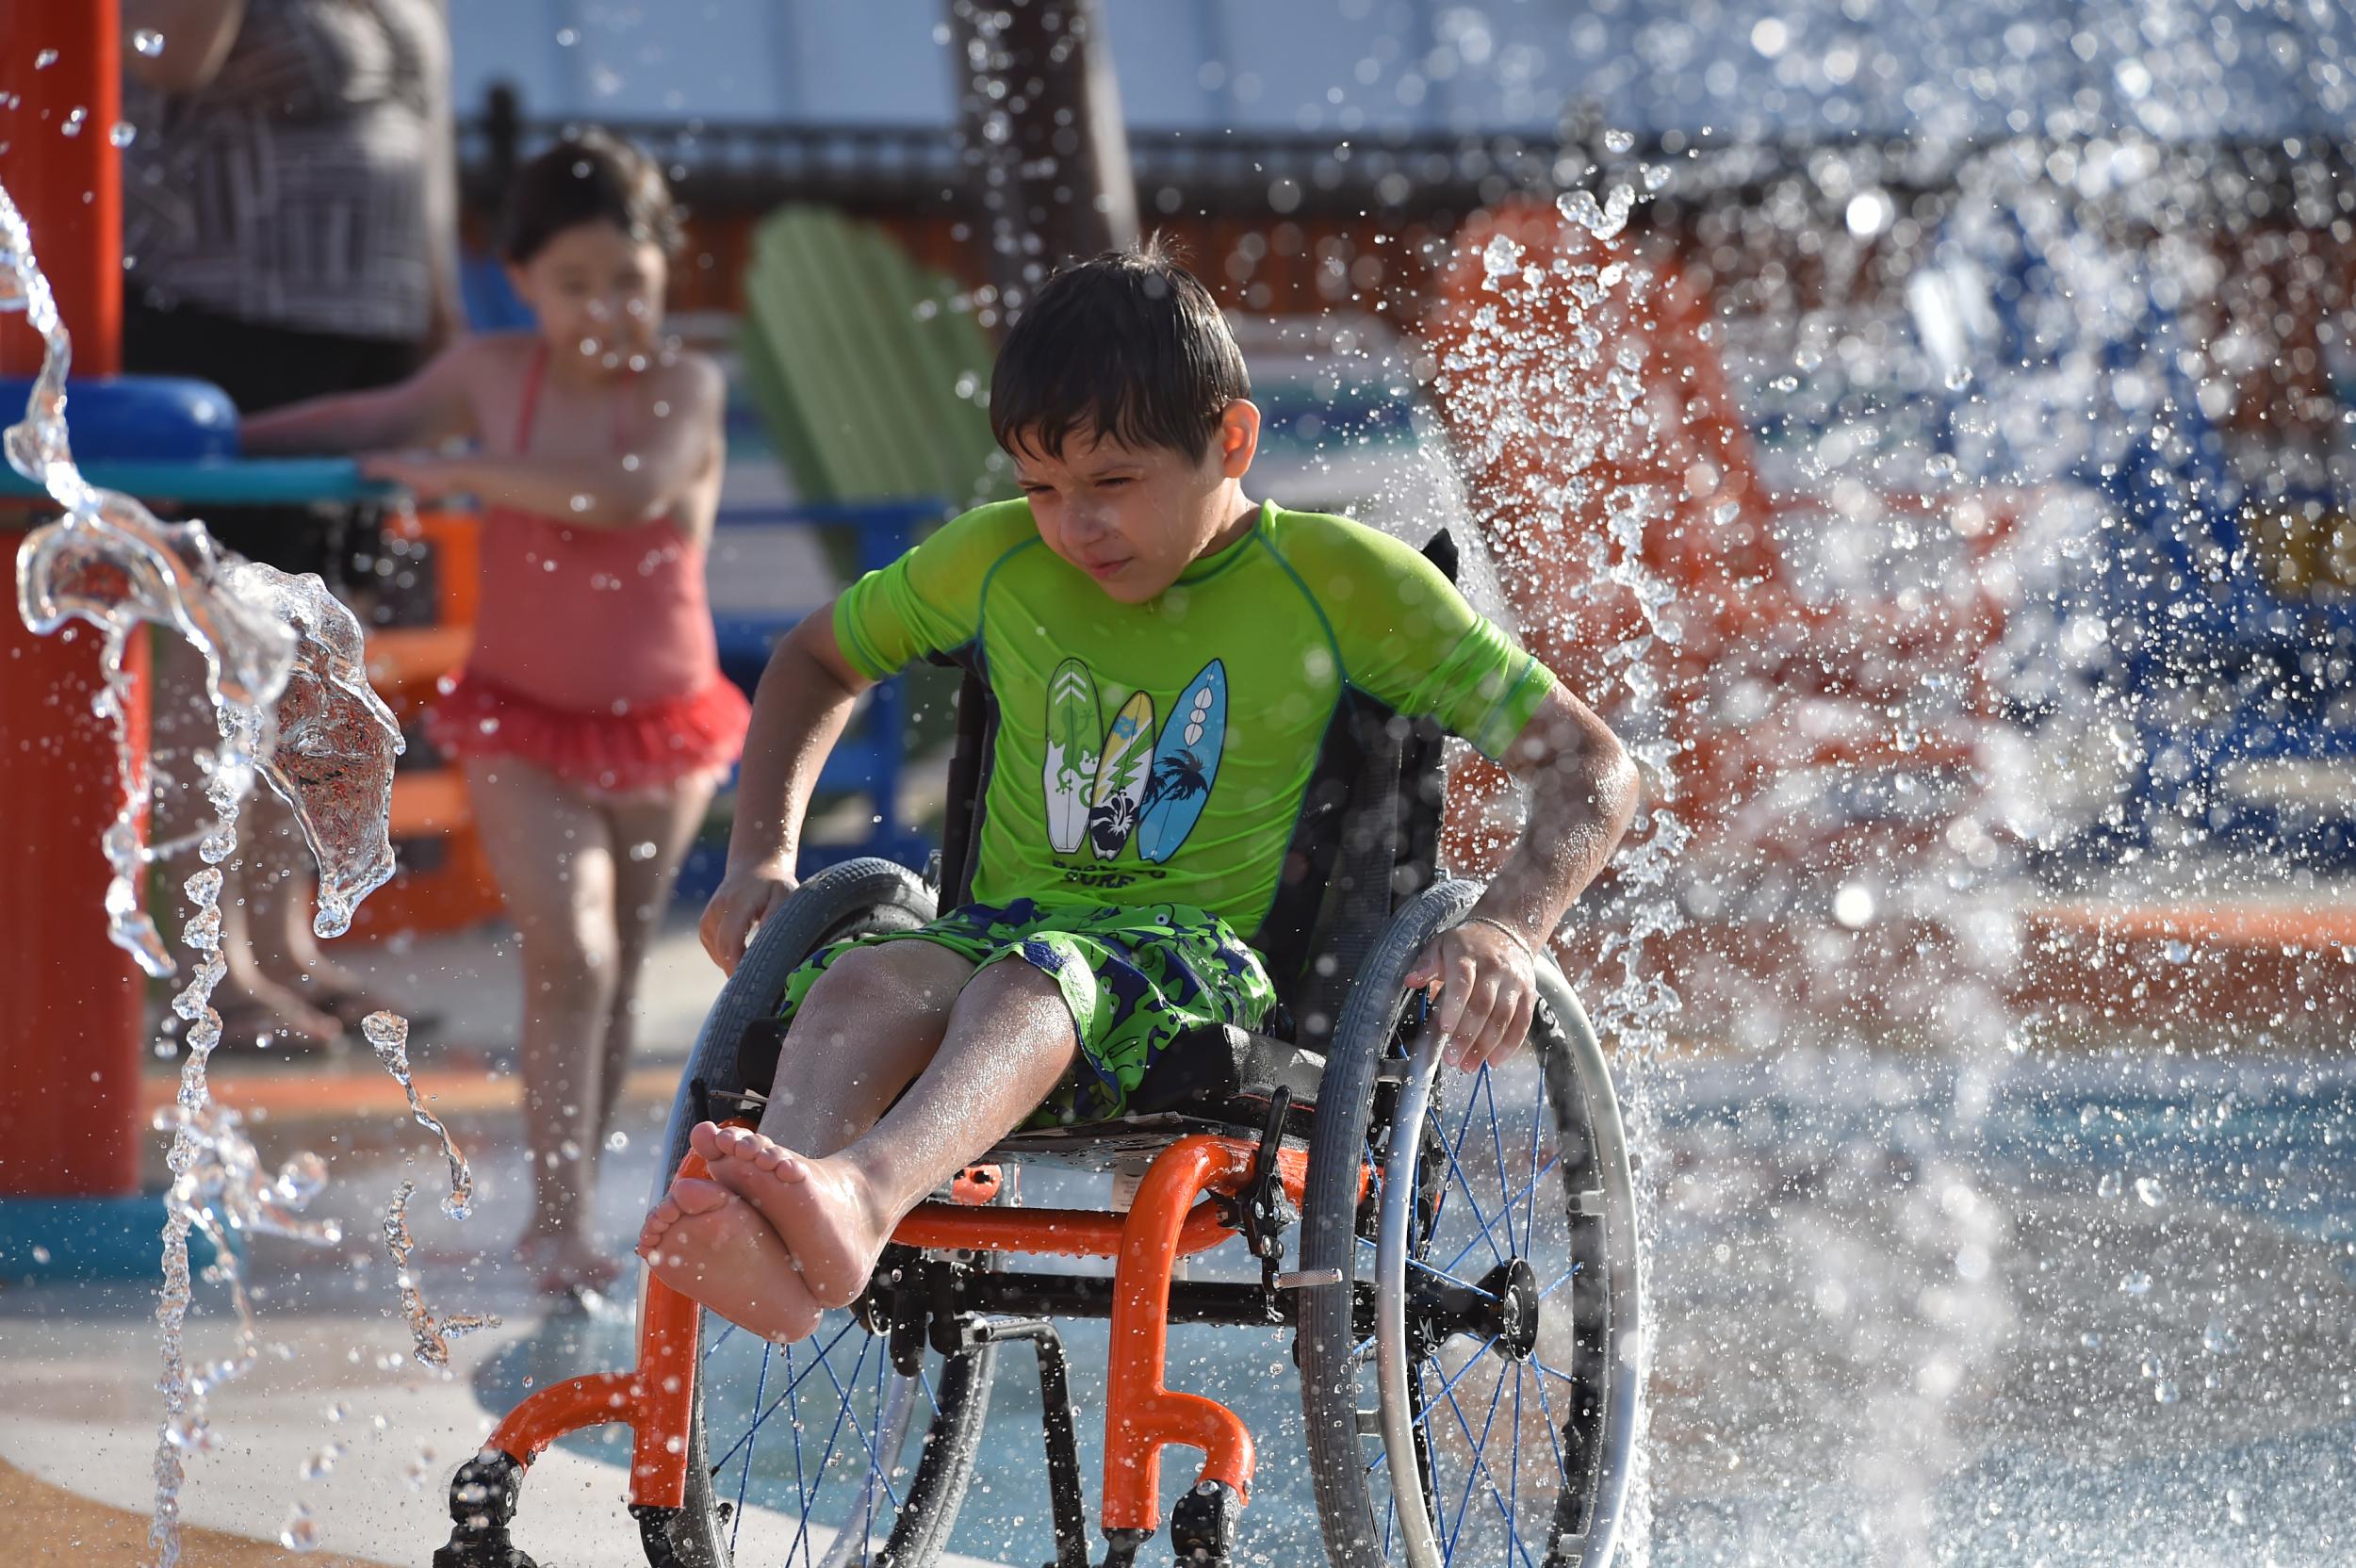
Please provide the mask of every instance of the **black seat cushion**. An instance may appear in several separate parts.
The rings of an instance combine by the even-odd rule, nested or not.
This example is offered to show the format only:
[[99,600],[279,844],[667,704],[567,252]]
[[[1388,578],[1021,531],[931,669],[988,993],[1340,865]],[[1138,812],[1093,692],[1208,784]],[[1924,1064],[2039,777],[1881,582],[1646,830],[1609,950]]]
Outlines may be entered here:
[[1184,1031],[1156,1056],[1129,1100],[1129,1110],[1137,1116],[1174,1111],[1223,1120],[1255,1120],[1278,1087],[1290,1088],[1294,1104],[1306,1108],[1315,1103],[1324,1064],[1323,1056],[1280,1039],[1227,1025],[1208,1024]]

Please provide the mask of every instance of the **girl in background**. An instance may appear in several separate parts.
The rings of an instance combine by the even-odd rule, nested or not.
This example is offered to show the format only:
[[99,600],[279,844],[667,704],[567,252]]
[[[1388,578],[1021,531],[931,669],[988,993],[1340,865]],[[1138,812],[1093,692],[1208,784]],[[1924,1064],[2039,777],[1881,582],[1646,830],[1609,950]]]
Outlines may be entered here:
[[522,169],[513,193],[502,249],[513,285],[536,316],[537,331],[466,338],[400,386],[321,400],[259,417],[243,429],[247,451],[359,450],[364,471],[428,498],[470,495],[483,506],[481,612],[466,668],[427,718],[433,743],[463,762],[479,831],[520,939],[524,989],[521,1064],[535,1211],[519,1250],[548,1293],[603,1288],[620,1272],[589,1234],[596,1171],[628,1066],[636,978],[679,863],[744,737],[748,705],[720,673],[703,572],[722,477],[724,381],[712,362],[662,339],[663,302],[679,220],[659,170],[633,147],[592,132],[563,141]]

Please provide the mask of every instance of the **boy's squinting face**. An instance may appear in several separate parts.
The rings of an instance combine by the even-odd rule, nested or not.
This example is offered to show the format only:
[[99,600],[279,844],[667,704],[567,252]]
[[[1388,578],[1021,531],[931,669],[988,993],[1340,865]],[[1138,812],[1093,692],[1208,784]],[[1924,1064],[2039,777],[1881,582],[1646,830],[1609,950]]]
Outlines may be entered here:
[[1160,596],[1197,558],[1235,540],[1245,504],[1235,483],[1247,471],[1256,449],[1259,412],[1247,400],[1230,404],[1208,450],[1196,460],[1165,447],[1131,448],[1082,429],[1067,436],[1059,458],[1020,443],[1011,451],[1020,483],[1044,544],[1058,556],[1091,577],[1108,596],[1124,603],[1142,603]]
[[524,263],[508,268],[518,295],[533,310],[542,335],[555,348],[570,350],[608,368],[652,355],[657,348],[668,267],[660,246],[633,238],[615,223],[601,220],[576,224],[558,232]]

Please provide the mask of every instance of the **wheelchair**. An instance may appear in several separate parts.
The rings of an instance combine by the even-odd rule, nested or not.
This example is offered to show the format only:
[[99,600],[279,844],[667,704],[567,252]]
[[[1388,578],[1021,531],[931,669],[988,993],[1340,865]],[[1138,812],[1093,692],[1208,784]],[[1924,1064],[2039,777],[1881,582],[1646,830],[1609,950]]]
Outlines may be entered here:
[[[1442,1066],[1426,1000],[1401,982],[1425,942],[1466,915],[1481,888],[1435,875],[1443,774],[1438,730],[1361,708],[1330,731],[1271,914],[1253,938],[1284,998],[1267,1033],[1201,1029],[1161,1054],[1119,1121],[1017,1131],[901,1223],[863,1298],[792,1348],[761,1342],[648,1277],[639,1305],[636,1366],[539,1389],[510,1413],[450,1487],[453,1531],[434,1568],[531,1568],[512,1537],[529,1465],[557,1437],[604,1422],[630,1427],[630,1509],[655,1568],[927,1565],[942,1560],[977,1464],[1002,1348],[1027,1345],[1038,1368],[1055,1568],[1088,1568],[1090,1546],[1060,1319],[1109,1318],[1099,1527],[1107,1568],[1131,1565],[1161,1524],[1160,1449],[1175,1444],[1203,1456],[1167,1520],[1178,1562],[1230,1563],[1256,1469],[1253,1433],[1223,1404],[1168,1386],[1170,1324],[1290,1329],[1322,1549],[1338,1565],[1596,1567],[1611,1560],[1635,1456],[1640,1335],[1636,1211],[1621,1118],[1597,1038],[1557,967],[1539,959],[1540,1002],[1525,1051],[1469,1075]],[[986,683],[966,674],[938,879],[877,858],[850,860],[816,874],[762,926],[705,1021],[669,1120],[663,1174],[697,1167],[686,1133],[698,1119],[757,1119],[782,1047],[775,1018],[786,975],[812,950],[850,935],[914,927],[965,898],[978,835],[994,709]],[[1115,1175],[1129,1201],[1098,1210],[1023,1206],[1019,1172],[1040,1164]],[[1181,1279],[1180,1260],[1239,1237],[1258,1280]],[[1014,1255],[1112,1260],[1112,1273],[1017,1271]]]

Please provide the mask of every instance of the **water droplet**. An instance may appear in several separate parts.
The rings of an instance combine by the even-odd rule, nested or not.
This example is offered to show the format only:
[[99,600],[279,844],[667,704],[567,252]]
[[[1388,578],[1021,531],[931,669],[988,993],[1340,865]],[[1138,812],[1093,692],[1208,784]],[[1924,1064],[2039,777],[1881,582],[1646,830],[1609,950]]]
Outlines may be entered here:
[[59,57],[58,50],[52,48],[38,51],[34,63],[36,70],[44,70],[55,64]]
[[61,135],[70,138],[78,137],[87,120],[87,111],[85,107],[77,106],[69,111],[60,127]]
[[2204,1348],[2212,1354],[2225,1355],[2236,1352],[2239,1348],[2238,1336],[2232,1328],[2221,1320],[2212,1319],[2205,1328],[2202,1341]]
[[2177,1385],[2173,1380],[2162,1377],[2154,1381],[2153,1396],[2156,1403],[2163,1405],[2171,1405],[2179,1401],[2179,1393]]
[[1509,237],[1499,234],[1492,237],[1482,251],[1482,262],[1485,273],[1492,280],[1518,271],[1523,249]]
[[621,1130],[617,1129],[609,1134],[603,1141],[603,1147],[607,1152],[618,1153],[628,1150],[629,1140],[627,1134]]
[[1602,139],[1605,148],[1612,153],[1624,154],[1631,151],[1636,141],[1631,132],[1622,129],[1610,129],[1605,132]]
[[160,32],[151,28],[142,28],[135,31],[132,37],[133,48],[141,56],[151,57],[158,57],[165,46],[165,36]]
[[1873,921],[1877,902],[1872,890],[1860,884],[1851,883],[1840,889],[1834,899],[1833,915],[1838,923],[1849,929],[1860,929]]
[[555,35],[555,41],[561,47],[571,47],[578,43],[580,35],[577,30],[571,27],[564,27],[558,30]]
[[293,1508],[279,1535],[282,1545],[291,1550],[305,1552],[317,1549],[320,1539],[319,1527],[307,1505],[297,1503]]
[[2134,1184],[2137,1199],[2146,1207],[2160,1207],[2166,1200],[2166,1195],[2162,1184],[2155,1177],[2139,1177]]
[[2121,1278],[2119,1288],[2121,1293],[2132,1298],[2141,1299],[2149,1295],[2152,1285],[2152,1278],[2147,1271],[2135,1270],[2126,1274]]
[[126,148],[132,145],[137,136],[137,127],[127,122],[118,122],[111,128],[108,135],[109,142],[116,148]]
[[30,1250],[32,1259],[38,1265],[46,1265],[51,1261],[52,1255],[48,1249],[40,1245],[34,1245]]
[[1967,366],[1957,366],[1947,372],[1944,378],[1944,384],[1948,390],[1961,391],[1970,385],[1973,378],[1972,369]]
[[2119,1172],[2109,1172],[2102,1176],[2097,1186],[2098,1196],[2106,1199],[2116,1199],[2124,1191],[2124,1180]]

